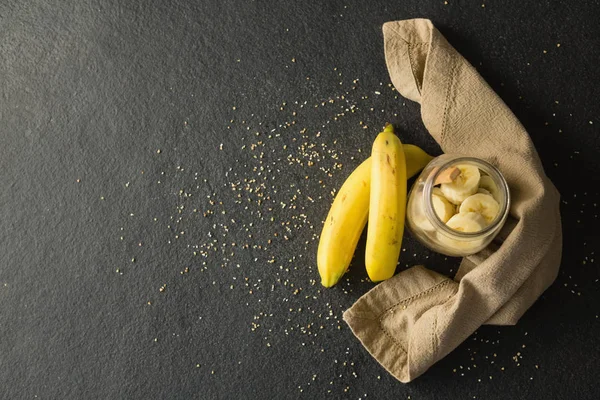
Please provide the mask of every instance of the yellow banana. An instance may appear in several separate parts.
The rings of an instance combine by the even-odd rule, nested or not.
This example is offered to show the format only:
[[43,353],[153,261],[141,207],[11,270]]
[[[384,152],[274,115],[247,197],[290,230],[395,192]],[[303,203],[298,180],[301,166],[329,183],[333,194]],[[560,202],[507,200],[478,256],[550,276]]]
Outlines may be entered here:
[[359,165],[347,179],[336,196],[324,224],[320,238],[317,257],[317,263],[322,285],[326,287],[330,287],[336,284],[346,271],[352,259],[356,246],[367,220],[369,205],[371,159],[369,158]]
[[410,144],[403,144],[403,151],[405,156],[406,164],[406,178],[409,179],[415,175],[425,167],[434,157],[428,154],[417,146]]
[[[337,195],[332,205],[324,225],[320,238],[317,257],[317,263],[322,285],[326,287],[330,287],[336,284],[349,267],[352,258],[358,241],[366,223],[369,210],[369,205],[371,178],[371,158],[368,158],[354,170],[344,183]],[[413,145],[403,145],[406,161],[407,179],[413,176],[423,168],[433,158],[418,147]]]
[[393,276],[399,256],[404,228],[404,222],[406,206],[406,162],[401,141],[393,132],[393,126],[388,124],[375,140],[372,149],[371,183],[369,221],[366,246],[365,265],[370,279],[375,282],[384,280]]

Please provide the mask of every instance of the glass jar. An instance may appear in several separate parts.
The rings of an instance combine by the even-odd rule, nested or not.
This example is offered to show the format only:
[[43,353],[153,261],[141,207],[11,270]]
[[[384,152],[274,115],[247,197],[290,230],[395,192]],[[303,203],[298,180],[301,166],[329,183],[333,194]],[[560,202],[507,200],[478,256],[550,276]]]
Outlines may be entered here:
[[[506,181],[498,169],[481,159],[456,155],[444,154],[432,160],[423,170],[410,190],[406,218],[408,230],[423,244],[435,251],[450,256],[465,256],[477,253],[487,246],[499,232],[507,218],[510,206],[510,194]],[[492,221],[480,230],[472,232],[461,232],[450,227],[439,217],[434,208],[432,197],[435,187],[434,183],[440,173],[458,165],[470,165],[478,167],[481,177],[490,176],[484,180],[490,185],[490,177],[496,189],[493,195],[499,206],[498,212]],[[481,189],[482,194],[486,193],[493,194]],[[459,208],[455,206],[455,213]]]

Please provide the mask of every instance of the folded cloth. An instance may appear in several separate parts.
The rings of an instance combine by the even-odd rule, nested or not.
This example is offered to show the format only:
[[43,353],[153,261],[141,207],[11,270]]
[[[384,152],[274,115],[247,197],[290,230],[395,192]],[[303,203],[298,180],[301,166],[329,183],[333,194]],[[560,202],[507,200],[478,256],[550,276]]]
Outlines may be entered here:
[[523,314],[551,284],[557,276],[562,252],[562,236],[559,209],[559,193],[544,173],[539,157],[526,131],[509,109],[473,68],[446,40],[428,19],[415,19],[385,23],[383,27],[386,62],[393,85],[405,97],[421,104],[422,120],[430,133],[446,153],[457,153],[486,160],[494,165],[503,173],[511,192],[510,218],[495,242],[478,254],[464,258],[454,280],[420,266],[412,267],[381,283],[364,295],[344,313],[344,318],[354,333],[376,360],[401,382],[409,382],[423,373],[433,364],[448,354],[483,324],[514,325]]

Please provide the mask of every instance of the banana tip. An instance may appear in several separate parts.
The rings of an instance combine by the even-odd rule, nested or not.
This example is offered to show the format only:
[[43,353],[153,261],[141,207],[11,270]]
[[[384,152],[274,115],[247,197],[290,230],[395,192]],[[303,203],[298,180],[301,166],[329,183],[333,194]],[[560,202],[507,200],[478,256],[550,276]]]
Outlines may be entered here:
[[330,288],[337,284],[343,275],[343,272],[342,274],[336,275],[322,276],[321,279],[321,285],[325,287],[326,288]]
[[394,274],[394,272],[391,273],[391,275],[388,271],[387,273],[373,274],[374,273],[369,274],[368,272],[369,279],[374,283],[378,283],[386,280],[391,278]]
[[334,286],[336,282],[329,281],[323,280],[322,279],[321,284],[322,286],[326,288],[330,288]]

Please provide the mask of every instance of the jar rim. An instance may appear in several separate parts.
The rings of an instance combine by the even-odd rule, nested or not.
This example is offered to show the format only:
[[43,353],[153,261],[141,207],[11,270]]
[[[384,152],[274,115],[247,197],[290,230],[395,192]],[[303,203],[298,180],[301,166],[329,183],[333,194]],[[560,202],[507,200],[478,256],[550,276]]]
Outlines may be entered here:
[[[435,228],[442,232],[447,236],[453,239],[464,240],[472,240],[488,233],[496,229],[506,221],[510,207],[510,192],[507,183],[500,170],[485,160],[473,157],[459,156],[457,158],[453,158],[438,167],[436,172],[429,175],[425,182],[423,192],[425,208],[425,212],[428,218]],[[491,176],[495,176],[494,182],[500,182],[504,196],[504,200],[501,205],[500,211],[494,221],[480,231],[474,232],[462,232],[454,230],[441,221],[434,209],[431,199],[435,180],[441,172],[458,163],[475,165]]]

